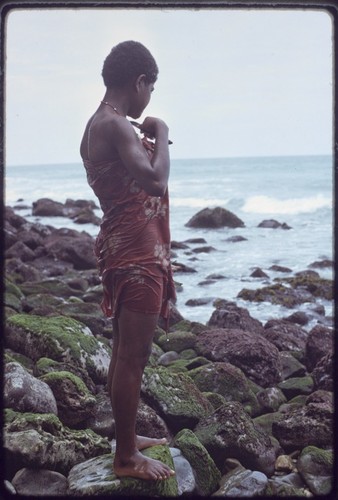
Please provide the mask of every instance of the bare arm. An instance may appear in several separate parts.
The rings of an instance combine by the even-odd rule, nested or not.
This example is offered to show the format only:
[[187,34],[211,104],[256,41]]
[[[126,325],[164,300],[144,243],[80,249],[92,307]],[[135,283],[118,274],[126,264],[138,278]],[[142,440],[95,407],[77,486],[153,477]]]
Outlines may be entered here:
[[133,128],[125,118],[122,117],[114,121],[113,131],[113,141],[121,159],[127,169],[147,193],[153,196],[163,196],[166,190],[168,181],[170,165],[168,143],[168,128],[162,120],[150,117],[146,118],[143,124],[145,129],[149,130],[155,137],[155,146],[152,158],[150,159],[136,135]]

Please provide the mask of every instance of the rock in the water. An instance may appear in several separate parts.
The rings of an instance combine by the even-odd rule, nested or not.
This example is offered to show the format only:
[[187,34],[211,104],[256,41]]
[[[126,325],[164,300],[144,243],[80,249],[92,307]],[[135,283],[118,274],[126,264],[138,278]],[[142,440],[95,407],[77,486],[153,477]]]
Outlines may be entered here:
[[234,302],[220,301],[211,316],[208,322],[208,326],[220,328],[230,328],[244,330],[254,333],[262,333],[264,330],[262,323],[250,315],[247,309],[239,307]]
[[247,468],[254,470],[258,470],[270,476],[273,473],[276,456],[276,452],[268,435],[259,430],[255,426],[250,418],[244,410],[241,404],[236,402],[231,403],[227,402],[210,415],[200,420],[194,431],[197,437],[208,451],[218,467],[222,469],[225,459],[230,456],[238,459]]
[[16,490],[17,494],[24,496],[36,497],[62,496],[66,496],[68,488],[67,478],[63,475],[57,472],[48,470],[24,468],[17,472],[12,482],[13,485]]
[[216,489],[220,480],[221,476],[220,472],[206,449],[191,430],[187,429],[182,429],[175,437],[174,441],[187,459],[195,472],[197,489],[196,492],[198,495],[207,496],[212,494]]
[[[95,496],[102,495],[123,496],[166,497],[172,497],[178,495],[177,481],[174,475],[165,481],[151,481],[126,477],[122,478],[118,478],[112,471],[112,466],[114,458],[114,454],[106,454],[99,457],[88,460],[73,467],[68,476],[69,487],[68,494],[72,496]],[[142,451],[144,455],[161,461],[173,469],[174,465],[169,448],[165,446],[155,446]]]
[[217,207],[212,209],[208,208],[203,209],[192,217],[186,224],[187,227],[204,228],[212,228],[229,227],[233,228],[240,227],[244,227],[244,222],[241,220],[234,214],[228,210],[220,207]]
[[292,228],[285,223],[281,223],[273,219],[268,219],[270,220],[264,220],[257,226],[260,228],[270,228],[274,229],[278,228],[285,229],[290,229]]
[[228,362],[241,369],[247,377],[262,387],[268,387],[277,383],[281,377],[281,362],[278,349],[259,334],[252,334],[244,330],[232,329],[219,329],[206,330],[198,335],[195,346],[195,350],[201,355],[213,361],[223,361]]
[[5,368],[4,385],[4,403],[6,407],[11,408],[16,411],[24,412],[43,413],[53,413],[57,415],[58,411],[56,401],[52,391],[46,383],[34,377],[29,373],[18,363],[13,362],[7,364]]

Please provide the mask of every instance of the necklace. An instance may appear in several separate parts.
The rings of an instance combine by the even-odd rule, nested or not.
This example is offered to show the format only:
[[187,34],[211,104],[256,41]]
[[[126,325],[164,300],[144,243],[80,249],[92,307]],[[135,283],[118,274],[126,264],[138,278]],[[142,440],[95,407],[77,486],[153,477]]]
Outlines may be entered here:
[[113,106],[113,105],[106,101],[103,101],[102,99],[101,103],[102,103],[109,106],[118,114],[119,114],[117,108]]

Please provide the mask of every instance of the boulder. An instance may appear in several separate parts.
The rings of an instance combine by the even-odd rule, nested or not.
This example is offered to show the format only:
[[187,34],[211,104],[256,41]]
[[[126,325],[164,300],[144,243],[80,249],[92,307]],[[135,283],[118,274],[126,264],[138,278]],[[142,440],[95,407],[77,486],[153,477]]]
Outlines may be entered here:
[[306,364],[309,371],[311,372],[324,355],[329,354],[333,352],[334,332],[333,330],[324,326],[320,325],[316,325],[308,334],[306,342]]
[[73,466],[95,456],[110,452],[110,444],[107,439],[101,437],[90,430],[72,430],[63,426],[57,416],[50,414],[15,413],[11,411],[6,414],[7,423],[4,430],[4,449],[6,456],[6,465],[7,469],[15,472],[24,467],[53,470],[66,475]]
[[64,206],[62,203],[54,201],[48,198],[42,198],[32,203],[32,216],[44,216],[51,217],[64,216]]
[[93,381],[88,374],[86,369],[73,363],[61,362],[56,361],[46,357],[41,357],[35,364],[33,372],[35,377],[41,377],[49,373],[53,372],[57,372],[64,371],[69,372],[75,375],[83,381],[87,387],[90,392],[94,394],[96,391],[96,387]]
[[228,363],[222,362],[214,362],[194,369],[189,371],[189,375],[194,381],[201,392],[212,392],[222,395],[226,401],[237,401],[241,403],[246,411],[251,415],[257,415],[260,410],[260,406],[255,395],[252,390],[242,370]]
[[249,416],[244,410],[241,404],[237,402],[227,402],[216,410],[211,414],[201,419],[194,431],[195,435],[208,451],[218,467],[222,470],[226,458],[231,457],[236,458],[247,468],[260,471],[267,475],[271,475],[274,470],[274,465],[276,457],[276,453],[269,436],[256,428]]
[[59,229],[53,231],[53,233],[45,239],[45,248],[48,255],[56,259],[60,259],[73,264],[75,269],[81,270],[84,269],[95,269],[97,266],[97,262],[94,253],[94,238],[85,232],[79,232],[72,230]]
[[264,412],[276,412],[282,404],[286,402],[287,400],[282,391],[277,387],[270,387],[257,392],[257,399],[261,407]]
[[234,214],[232,212],[221,207],[217,207],[212,209],[206,208],[200,211],[196,214],[185,224],[187,227],[200,228],[212,228],[229,227],[233,228],[240,227],[244,227],[244,222],[241,220]]
[[187,429],[184,429],[175,436],[174,441],[175,444],[181,451],[193,468],[196,479],[196,495],[207,496],[212,494],[216,489],[220,480],[221,476],[220,472],[206,449],[191,430]]
[[294,450],[301,449],[307,446],[311,445],[319,447],[323,447],[332,446],[333,440],[333,408],[332,403],[324,402],[310,402],[304,406],[291,408],[284,413],[284,418],[277,421],[272,424],[272,430],[273,434],[278,440],[282,447],[286,450]]
[[241,369],[248,378],[262,387],[268,387],[274,385],[281,380],[281,362],[278,349],[259,334],[252,334],[244,330],[232,329],[210,329],[198,334],[195,346],[195,350],[201,355],[213,361],[221,361],[228,362]]
[[12,362],[5,365],[4,386],[4,403],[5,407],[11,408],[16,411],[24,412],[43,413],[58,413],[56,401],[52,391],[46,383],[35,378],[22,367],[19,363]]
[[208,326],[219,328],[228,328],[244,330],[253,333],[262,333],[264,330],[262,323],[251,316],[247,309],[237,306],[234,302],[226,301],[219,301],[208,322]]
[[[99,457],[88,460],[73,467],[70,471],[68,477],[69,488],[68,489],[68,495],[73,496],[125,496],[164,497],[173,497],[178,495],[177,478],[173,476],[164,481],[147,481],[140,479],[126,477],[118,478],[112,471],[112,466],[114,459],[114,454],[106,454]],[[174,466],[170,451],[167,446],[155,446],[142,451],[145,456],[159,460],[173,468]]]
[[105,383],[111,356],[111,350],[107,345],[95,338],[83,324],[71,318],[59,316],[51,317],[43,317],[31,315],[17,314],[8,318],[6,334],[6,345],[16,351],[22,353],[36,361],[42,357],[48,357],[56,361],[72,363],[86,369],[95,383]]
[[24,496],[35,497],[66,496],[68,488],[67,478],[63,475],[57,472],[48,470],[27,468],[23,468],[17,472],[12,481],[12,482],[17,494]]
[[333,369],[334,363],[334,353],[328,353],[320,359],[312,373],[312,375],[314,382],[315,389],[320,389],[329,391],[333,391],[334,387],[334,379],[333,377],[334,373]]
[[196,335],[190,332],[182,331],[178,330],[173,332],[168,336],[168,341],[166,335],[162,335],[157,341],[157,343],[165,352],[170,351],[174,351],[178,353],[184,350],[194,348],[196,340]]
[[285,229],[290,229],[292,228],[285,223],[281,223],[273,219],[267,219],[269,220],[264,220],[257,226],[260,228],[270,228],[274,229],[278,228]]
[[250,289],[244,288],[238,293],[237,297],[241,299],[256,302],[271,302],[272,304],[281,305],[287,308],[292,308],[305,302],[314,302],[314,298],[311,293],[303,289],[295,290],[280,283],[278,284],[271,285],[256,289]]
[[153,408],[157,411],[164,420],[174,431],[178,431],[184,427],[193,428],[203,416],[207,415],[213,410],[212,406],[199,390],[190,377],[182,373],[173,373],[161,367],[155,368],[151,368],[147,367],[144,372],[141,389],[142,395],[145,401]]
[[268,484],[268,479],[266,475],[258,471],[247,470],[240,466],[235,469],[227,473],[222,479],[222,486],[215,492],[213,496],[218,497],[228,497],[232,498],[243,497],[250,497],[263,496]]
[[273,344],[281,351],[300,351],[304,352],[307,338],[307,332],[299,326],[284,320],[271,320],[266,323],[262,334],[267,340]]
[[333,280],[331,279],[321,278],[316,272],[312,271],[306,271],[302,272],[296,273],[296,276],[279,279],[281,281],[288,284],[290,286],[295,290],[299,290],[303,293],[306,292],[312,296],[312,297],[321,298],[328,300],[333,300],[334,298]]
[[312,493],[317,496],[329,495],[332,491],[333,483],[333,476],[334,472],[333,467],[333,454],[331,450],[326,450],[313,446],[309,446],[303,449],[297,461],[297,467],[300,474]]
[[93,394],[91,394],[84,382],[77,376],[67,371],[53,371],[42,376],[41,380],[47,384],[52,390],[56,400],[58,411],[58,415],[62,423],[70,427],[75,427],[88,419],[93,413],[94,408],[96,404],[96,399]]

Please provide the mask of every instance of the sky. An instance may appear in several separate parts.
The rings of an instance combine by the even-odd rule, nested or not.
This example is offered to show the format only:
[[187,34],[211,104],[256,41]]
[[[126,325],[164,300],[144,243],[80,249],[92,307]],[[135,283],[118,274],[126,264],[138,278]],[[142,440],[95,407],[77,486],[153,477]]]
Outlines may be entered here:
[[103,98],[105,90],[101,75],[103,62],[113,46],[122,41],[133,39],[145,44],[157,61],[160,73],[151,100],[140,121],[148,115],[161,117],[168,125],[173,143],[170,150],[173,159],[328,154],[332,152],[332,121],[333,117],[332,20],[327,12],[318,10],[203,9],[195,10],[183,9],[111,8],[64,9],[16,9],[9,12],[6,22],[5,107],[5,162],[7,166],[18,165],[70,163],[80,162],[79,146],[85,125]]

